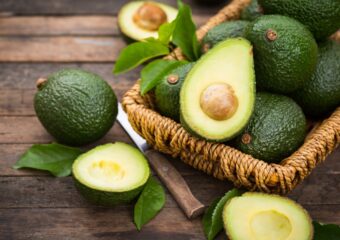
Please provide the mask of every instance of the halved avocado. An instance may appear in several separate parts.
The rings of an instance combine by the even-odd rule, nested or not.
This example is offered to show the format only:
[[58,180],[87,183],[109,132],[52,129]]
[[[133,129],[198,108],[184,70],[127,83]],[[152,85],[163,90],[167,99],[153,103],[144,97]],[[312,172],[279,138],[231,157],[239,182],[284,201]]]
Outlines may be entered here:
[[234,137],[245,127],[251,117],[254,106],[255,98],[255,79],[252,46],[246,39],[240,38],[231,38],[218,44],[204,55],[201,58],[190,71],[185,80],[180,93],[180,108],[181,122],[186,130],[195,135],[211,141],[225,141]]
[[230,239],[237,240],[311,240],[313,237],[313,230],[311,218],[306,211],[297,203],[287,198],[276,195],[265,194],[261,193],[246,193],[241,196],[232,198],[225,206],[223,212],[223,219],[226,232]]
[[99,146],[78,157],[73,164],[72,169],[76,186],[80,193],[90,202],[98,205],[109,206],[113,206],[122,203],[126,203],[131,201],[140,193],[148,179],[150,174],[149,166],[143,154],[135,148],[127,144],[119,142],[113,144],[111,143]]
[[173,21],[176,18],[178,10],[174,8],[165,4],[160,3],[151,1],[133,1],[128,3],[122,7],[118,14],[118,25],[122,33],[127,37],[133,40],[140,41],[146,38],[152,37],[157,38],[158,36],[158,30],[161,25],[165,23]]

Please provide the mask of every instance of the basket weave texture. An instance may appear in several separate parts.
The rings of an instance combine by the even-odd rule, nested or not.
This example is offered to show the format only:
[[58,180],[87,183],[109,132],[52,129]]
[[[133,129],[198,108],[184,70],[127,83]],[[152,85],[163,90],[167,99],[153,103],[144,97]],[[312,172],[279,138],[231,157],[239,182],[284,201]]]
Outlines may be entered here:
[[[294,153],[279,164],[270,164],[243,153],[233,148],[222,143],[209,142],[192,136],[182,128],[180,124],[168,118],[162,116],[155,110],[152,94],[141,97],[140,92],[139,80],[125,95],[122,102],[124,108],[128,115],[129,120],[135,130],[142,136],[157,150],[173,157],[179,157],[183,162],[195,168],[203,171],[221,180],[228,180],[233,182],[236,187],[244,187],[252,191],[259,191],[286,194],[311,173],[318,163],[322,162],[340,143],[340,107],[337,108],[330,117],[314,127],[306,138],[304,144]],[[238,19],[243,8],[249,4],[250,0],[235,0],[222,9],[197,31],[197,35],[200,40],[209,29],[225,21]],[[166,58],[171,59],[182,59],[184,58],[180,50],[176,49]],[[339,31],[333,38],[340,40]]]

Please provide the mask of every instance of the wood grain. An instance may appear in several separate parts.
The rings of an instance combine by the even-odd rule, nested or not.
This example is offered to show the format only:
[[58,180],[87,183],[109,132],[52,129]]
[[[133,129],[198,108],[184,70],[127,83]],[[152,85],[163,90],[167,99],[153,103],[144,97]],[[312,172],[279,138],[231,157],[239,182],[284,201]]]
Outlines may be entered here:
[[125,46],[125,44],[121,38],[101,37],[0,37],[0,62],[111,62],[115,61],[121,48]]

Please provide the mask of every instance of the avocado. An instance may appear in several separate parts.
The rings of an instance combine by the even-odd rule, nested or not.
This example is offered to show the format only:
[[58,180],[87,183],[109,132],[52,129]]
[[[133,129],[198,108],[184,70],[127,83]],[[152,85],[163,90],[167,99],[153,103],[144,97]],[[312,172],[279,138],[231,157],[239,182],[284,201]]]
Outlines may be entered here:
[[199,59],[187,76],[180,91],[180,112],[181,124],[187,131],[196,136],[213,141],[225,141],[237,135],[246,125],[251,116],[255,100],[255,80],[252,47],[248,40],[241,38],[230,38],[220,43],[213,48]]
[[303,109],[306,114],[317,117],[322,116],[330,112],[340,105],[340,43],[331,40],[328,41],[319,45],[319,54],[317,66],[312,78],[305,83],[302,89],[299,90],[292,94],[292,96]]
[[147,38],[151,37],[158,38],[158,29],[162,24],[172,22],[176,18],[178,10],[174,8],[165,4],[160,3],[151,1],[133,1],[124,5],[121,9],[118,14],[118,25],[121,32],[126,38],[129,42],[134,41],[140,41]]
[[244,37],[244,32],[245,28],[249,23],[248,21],[238,20],[234,20],[236,21],[225,22],[218,25],[209,30],[202,40],[203,52],[206,52],[218,43],[229,38]]
[[155,100],[158,111],[163,115],[172,119],[179,122],[180,118],[180,105],[179,107],[180,90],[186,76],[191,69],[195,63],[189,63],[184,65],[183,65],[176,68],[171,71],[163,77],[160,83],[156,86],[155,91]]
[[115,142],[114,144],[110,143],[99,146],[79,156],[73,164],[72,168],[73,176],[76,187],[81,194],[90,202],[97,205],[108,206],[114,206],[118,204],[131,202],[142,190],[150,175],[150,170],[146,159],[142,153],[135,148],[127,144],[120,142]]
[[306,123],[306,119],[302,110],[291,98],[281,95],[262,92],[257,93],[255,107],[253,115],[248,124],[241,134],[234,140],[235,147],[241,151],[254,157],[267,162],[279,163],[284,158],[292,154],[302,143],[305,137],[307,128]]
[[69,145],[82,145],[94,142],[106,134],[113,124],[116,118],[118,109],[117,103],[117,99],[110,85],[99,76],[92,73],[77,69],[64,69],[52,74],[46,79],[39,79],[37,83],[38,91],[35,95],[34,100],[34,107],[38,118],[47,131],[59,142]]
[[261,6],[259,5],[257,0],[252,0],[250,4],[242,10],[241,15],[241,19],[251,21],[255,20],[258,17],[263,15],[263,10]]
[[224,224],[224,227],[229,238],[235,240],[312,240],[314,231],[311,218],[304,208],[292,200],[287,198],[272,194],[249,192],[231,199],[224,207],[222,216]]
[[312,32],[316,39],[321,40],[329,36],[340,28],[340,0],[259,0],[260,5],[262,6],[266,14],[279,14],[289,16],[297,20],[306,25],[308,29]]
[[293,19],[285,16],[275,15],[265,15],[258,18],[247,26],[246,31],[246,38],[252,42],[254,47],[255,66],[256,78],[258,87],[269,91],[283,94],[290,93],[302,87],[305,82],[311,77],[315,69],[317,58],[317,45],[312,35],[304,25]]

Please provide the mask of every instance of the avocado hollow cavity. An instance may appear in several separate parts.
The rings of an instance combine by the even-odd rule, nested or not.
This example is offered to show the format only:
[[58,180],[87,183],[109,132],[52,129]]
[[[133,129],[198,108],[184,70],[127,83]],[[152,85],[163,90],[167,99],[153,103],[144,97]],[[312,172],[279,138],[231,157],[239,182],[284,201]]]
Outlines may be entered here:
[[202,92],[200,99],[200,105],[203,111],[212,119],[220,121],[228,119],[234,115],[238,107],[238,100],[235,95],[234,91],[230,85],[225,83],[217,83],[209,86]]
[[140,27],[145,30],[152,31],[156,31],[162,24],[167,22],[167,16],[165,12],[162,8],[151,2],[145,2],[144,4],[139,7],[133,16],[133,21]]

